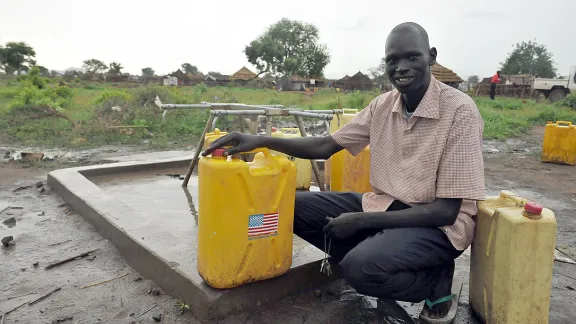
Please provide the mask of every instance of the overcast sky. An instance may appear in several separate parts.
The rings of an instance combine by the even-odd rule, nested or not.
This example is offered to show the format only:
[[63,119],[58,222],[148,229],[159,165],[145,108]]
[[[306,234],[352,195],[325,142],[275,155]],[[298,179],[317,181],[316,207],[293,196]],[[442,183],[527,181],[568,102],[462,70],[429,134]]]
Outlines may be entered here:
[[100,0],[96,1],[60,0],[0,0],[0,45],[9,41],[26,41],[36,50],[38,63],[50,69],[61,70],[72,67],[81,67],[84,60],[94,58],[105,62],[118,61],[125,67],[125,72],[140,74],[143,67],[152,67],[158,75],[173,72],[185,61],[195,65],[203,72],[216,71],[226,74],[232,74],[244,65],[256,71],[246,60],[243,49],[268,26],[283,17],[314,23],[320,30],[321,42],[326,43],[331,53],[331,61],[324,71],[328,78],[340,78],[360,71],[367,73],[369,68],[377,65],[384,54],[385,40],[388,33],[398,22],[413,21],[419,23],[428,31],[431,43],[438,51],[438,62],[456,72],[464,78],[471,74],[490,77],[517,41],[535,40],[546,45],[553,54],[559,74],[568,74],[571,65],[576,65],[576,0],[491,0],[385,1],[365,0],[297,1],[229,0],[215,1],[173,0],[152,1],[148,0]]

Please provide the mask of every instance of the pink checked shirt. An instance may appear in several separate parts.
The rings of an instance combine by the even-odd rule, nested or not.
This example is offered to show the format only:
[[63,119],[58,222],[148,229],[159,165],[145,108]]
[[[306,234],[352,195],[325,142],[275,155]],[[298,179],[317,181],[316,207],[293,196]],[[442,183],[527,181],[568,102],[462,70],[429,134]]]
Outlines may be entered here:
[[454,224],[442,228],[455,248],[464,251],[473,241],[475,223],[474,219],[478,211],[476,201],[485,199],[485,189],[482,148],[483,121],[473,100],[463,93],[432,78],[428,90],[409,120],[406,116],[400,93],[396,90],[385,93],[372,100],[367,107],[357,114],[354,119],[332,134],[335,141],[354,155],[359,154],[366,146],[370,144],[370,180],[373,192],[365,193],[362,200],[363,210],[367,212],[387,210],[395,199],[412,206],[429,203],[438,198],[464,198],[460,212]]

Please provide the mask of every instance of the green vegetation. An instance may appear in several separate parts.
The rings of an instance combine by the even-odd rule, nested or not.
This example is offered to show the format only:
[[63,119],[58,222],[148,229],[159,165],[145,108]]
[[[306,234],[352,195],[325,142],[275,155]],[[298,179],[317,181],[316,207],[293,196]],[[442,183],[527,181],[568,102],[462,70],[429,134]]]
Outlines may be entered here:
[[559,120],[576,122],[576,109],[572,109],[558,105],[552,105],[547,102],[539,103],[529,99],[502,98],[500,97],[493,101],[487,98],[474,98],[484,120],[484,139],[505,139],[511,137],[517,136],[527,131],[533,126],[538,125],[543,126],[549,121],[559,121]]
[[[145,141],[155,147],[179,146],[194,144],[208,117],[208,111],[192,110],[173,110],[167,115],[166,123],[162,123],[162,111],[153,103],[156,95],[165,103],[234,102],[253,104],[282,104],[286,107],[296,107],[309,109],[363,108],[379,93],[367,92],[339,93],[332,89],[320,90],[313,94],[298,92],[282,92],[266,89],[208,87],[203,84],[193,87],[136,86],[122,88],[112,84],[76,81],[66,84],[59,80],[40,76],[37,69],[32,68],[28,74],[9,81],[0,81],[0,142],[7,143],[17,142],[27,145],[66,146],[80,146],[110,144],[139,144]],[[576,95],[571,95],[560,103],[553,105],[520,99],[498,98],[494,101],[484,98],[475,98],[485,122],[485,139],[503,139],[527,132],[533,125],[545,125],[547,121],[562,120],[576,122]],[[233,119],[218,119],[218,127],[224,128],[230,125]]]

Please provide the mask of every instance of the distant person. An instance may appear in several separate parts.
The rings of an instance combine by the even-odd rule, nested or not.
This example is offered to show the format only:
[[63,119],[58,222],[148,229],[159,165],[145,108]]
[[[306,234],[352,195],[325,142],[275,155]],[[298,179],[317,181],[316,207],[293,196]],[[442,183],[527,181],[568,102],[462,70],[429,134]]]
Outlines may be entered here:
[[500,77],[501,71],[497,71],[497,73],[491,78],[490,93],[490,99],[492,100],[496,99],[495,98],[496,85],[501,81]]
[[399,306],[395,301],[415,302],[426,301],[420,316],[421,323],[453,323],[459,300],[452,293],[455,261],[470,245],[473,239],[478,200],[485,200],[485,189],[482,150],[483,120],[474,101],[464,93],[435,79],[430,68],[436,63],[437,49],[430,46],[427,32],[417,23],[404,23],[395,27],[388,36],[385,45],[386,74],[395,89],[380,95],[374,99],[350,121],[331,135],[294,138],[281,138],[253,135],[234,132],[216,140],[202,155],[207,156],[215,149],[227,146],[224,156],[264,147],[303,159],[326,159],[344,149],[356,156],[370,144],[370,181],[373,191],[363,194],[352,192],[309,191],[296,193],[294,216],[294,233],[320,249],[324,249],[324,234],[331,238],[330,258],[332,262],[338,263],[343,277],[359,294],[377,297],[386,304]]

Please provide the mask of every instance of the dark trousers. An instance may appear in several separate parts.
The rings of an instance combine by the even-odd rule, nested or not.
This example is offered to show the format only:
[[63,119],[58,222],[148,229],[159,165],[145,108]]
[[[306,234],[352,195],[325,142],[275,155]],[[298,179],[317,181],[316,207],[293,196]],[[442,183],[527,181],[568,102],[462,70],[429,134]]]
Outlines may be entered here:
[[[410,302],[419,302],[431,296],[432,290],[442,273],[454,270],[454,261],[462,252],[454,248],[443,231],[436,228],[396,228],[375,232],[364,232],[343,240],[332,239],[330,251],[330,255],[333,261],[339,263],[342,274],[347,281],[358,293],[379,298]],[[294,233],[319,249],[324,250],[324,235],[322,230],[326,222],[325,217],[337,218],[341,213],[362,211],[361,194],[350,192],[345,193],[333,192],[296,192]],[[410,207],[396,200],[388,210],[400,210]]]
[[496,88],[496,83],[491,83],[490,88],[490,99],[494,100],[495,96]]

